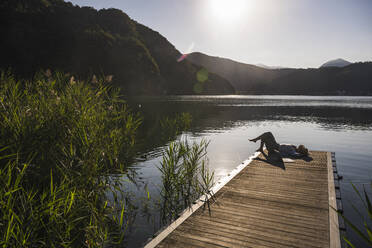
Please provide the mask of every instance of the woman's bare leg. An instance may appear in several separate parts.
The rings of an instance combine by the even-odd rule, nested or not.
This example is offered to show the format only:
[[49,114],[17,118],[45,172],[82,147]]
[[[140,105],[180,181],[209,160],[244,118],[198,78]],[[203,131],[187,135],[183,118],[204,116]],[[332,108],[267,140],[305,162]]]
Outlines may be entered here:
[[261,140],[261,143],[259,149],[256,151],[263,151],[263,146],[265,145],[268,150],[271,151],[277,150],[279,148],[279,144],[276,141],[272,133],[270,132],[266,132],[261,135],[255,138],[250,140],[250,141],[255,142],[259,140]]
[[255,142],[262,139],[263,137],[265,139],[267,137],[267,133],[270,133],[268,132],[264,133],[261,135],[253,139],[250,139],[250,141]]

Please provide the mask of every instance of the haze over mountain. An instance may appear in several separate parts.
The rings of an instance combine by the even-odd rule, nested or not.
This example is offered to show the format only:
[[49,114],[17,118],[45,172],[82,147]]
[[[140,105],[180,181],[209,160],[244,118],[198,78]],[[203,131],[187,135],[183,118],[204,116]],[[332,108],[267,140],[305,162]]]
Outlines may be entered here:
[[284,69],[288,67],[276,66],[270,66],[260,63],[259,64],[255,64],[256,66],[267,69]]
[[202,68],[186,60],[176,62],[181,54],[167,39],[157,32],[132,20],[127,14],[117,9],[103,9],[98,11],[90,7],[79,7],[61,0],[1,0],[0,5],[0,22],[2,33],[0,41],[0,68],[6,69],[10,67],[19,76],[29,77],[41,69],[52,69],[72,73],[85,79],[90,77],[94,74],[114,75],[114,82],[123,89],[125,94],[229,94],[234,93],[234,89],[227,80],[212,73],[202,82],[197,81],[197,74]]
[[339,58],[337,59],[328,61],[320,66],[321,67],[342,67],[352,64],[352,63],[343,59]]
[[205,67],[210,71],[215,73],[229,80],[238,92],[242,94],[290,94],[313,95],[372,95],[372,62],[356,63],[343,67],[327,67],[303,69],[266,69],[253,65],[241,63],[229,59],[210,56],[200,53],[192,53],[186,58],[194,63]]

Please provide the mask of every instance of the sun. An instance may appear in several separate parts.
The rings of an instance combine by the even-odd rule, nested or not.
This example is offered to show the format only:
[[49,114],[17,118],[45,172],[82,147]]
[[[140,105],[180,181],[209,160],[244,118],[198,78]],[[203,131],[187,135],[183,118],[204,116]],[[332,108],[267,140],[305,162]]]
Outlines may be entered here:
[[238,20],[242,18],[246,12],[247,10],[249,0],[209,0],[209,8],[213,17],[221,20],[226,22],[230,22]]

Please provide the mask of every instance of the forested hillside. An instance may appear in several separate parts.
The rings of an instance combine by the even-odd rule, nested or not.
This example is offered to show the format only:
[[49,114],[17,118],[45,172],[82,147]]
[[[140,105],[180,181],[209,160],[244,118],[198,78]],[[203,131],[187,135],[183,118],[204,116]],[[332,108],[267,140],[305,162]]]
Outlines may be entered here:
[[327,67],[303,69],[266,69],[253,65],[241,63],[228,59],[210,56],[200,53],[192,53],[186,58],[194,63],[205,67],[210,71],[216,73],[230,81],[238,92],[246,94],[290,94],[313,95],[372,95],[372,62],[356,63],[348,65],[344,67]]
[[123,89],[125,94],[192,94],[196,93],[207,94],[216,94],[233,93],[234,89],[227,80],[210,73],[208,79],[202,83],[201,91],[195,92],[195,86],[201,84],[197,79],[197,72],[202,68],[184,60],[178,63],[177,59],[182,55],[160,34],[134,21],[130,17],[120,10],[114,9],[103,9],[98,11],[89,7],[79,7],[61,0],[2,0],[0,4],[0,22],[2,33],[0,41],[0,68],[11,68],[18,76],[31,77],[37,70],[44,69],[58,70],[71,73],[85,79],[97,75],[113,75],[114,82]]
[[202,53],[196,52],[188,55],[187,59],[192,62],[199,65],[206,67],[210,71],[216,73],[230,81],[237,91],[252,93],[256,93],[256,91],[260,90],[265,87],[266,84],[276,78],[289,73],[293,71],[293,69],[267,69],[254,65],[242,63],[225,58],[210,56]]
[[266,89],[275,94],[298,94],[329,95],[372,95],[372,62],[366,62],[362,63],[354,63],[341,68],[337,67],[324,67],[317,69],[298,69],[287,75],[277,78],[270,83]]

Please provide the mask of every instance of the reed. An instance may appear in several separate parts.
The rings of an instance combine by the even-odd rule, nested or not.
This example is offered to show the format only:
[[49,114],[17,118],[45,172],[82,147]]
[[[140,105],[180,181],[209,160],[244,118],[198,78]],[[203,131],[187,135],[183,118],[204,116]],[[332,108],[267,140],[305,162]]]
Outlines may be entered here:
[[203,195],[207,195],[210,194],[210,190],[213,186],[214,178],[214,174],[210,172],[207,166],[208,161],[206,156],[208,143],[207,141],[203,140],[198,143],[195,142],[190,145],[186,138],[185,140],[178,140],[170,143],[163,155],[163,159],[159,168],[162,176],[161,201],[161,210],[162,220],[164,224],[168,223],[176,219],[181,212],[185,209],[191,207],[192,204]]
[[[364,217],[361,210],[359,210],[353,203],[352,206],[354,209],[358,214],[360,219],[363,223],[363,228],[358,228],[357,225],[344,216],[345,215],[340,212],[339,211],[339,215],[343,218],[345,222],[359,237],[362,243],[363,242],[370,247],[372,247],[372,229],[370,225],[372,222],[372,205],[364,186],[363,187],[363,191],[362,193],[358,190],[354,184],[351,184],[355,192],[358,196],[364,207],[364,209],[368,216],[367,218]],[[356,247],[348,238],[344,236],[343,238],[349,248],[350,247],[354,248]],[[372,190],[372,181],[370,185],[370,186]]]
[[159,123],[160,123],[161,137],[166,140],[173,140],[184,131],[189,129],[191,125],[192,119],[192,117],[190,113],[182,112],[184,113],[177,114],[174,118],[166,117],[160,120]]
[[[123,242],[125,231],[130,222],[129,203],[119,178],[111,175],[118,173],[124,174],[131,170],[129,166],[135,154],[136,133],[142,119],[131,112],[117,91],[101,79],[83,82],[63,73],[39,73],[31,80],[17,80],[11,73],[2,71],[0,77],[0,232],[0,246],[5,247],[100,247]],[[112,195],[112,200],[108,200],[107,194]]]

